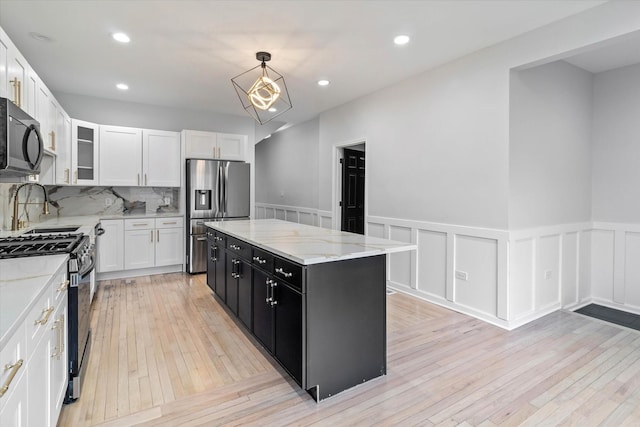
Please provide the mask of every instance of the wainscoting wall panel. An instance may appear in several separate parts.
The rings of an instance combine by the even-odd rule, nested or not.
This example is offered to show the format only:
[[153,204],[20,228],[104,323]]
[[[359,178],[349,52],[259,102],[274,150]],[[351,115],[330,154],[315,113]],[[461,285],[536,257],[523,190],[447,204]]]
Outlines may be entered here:
[[326,228],[331,228],[332,222],[332,212],[315,209],[291,206],[256,203],[255,212],[256,210],[256,219],[270,219],[274,218],[298,223]]
[[[561,308],[574,310],[592,302],[640,314],[640,224],[629,224],[590,222],[567,224],[512,231],[461,226],[373,216],[366,218],[366,233],[371,236],[409,242],[417,245],[418,251],[390,255],[387,262],[388,286],[508,329],[515,328]],[[256,203],[256,218],[275,218],[328,228],[332,227],[332,212],[306,208]]]
[[640,314],[640,224],[614,223],[594,222],[593,226],[590,251],[590,273],[592,295],[591,300],[596,303],[634,313]]
[[[404,241],[416,244],[419,249],[400,257],[395,254],[389,257],[388,268],[389,286],[435,303],[478,318],[505,328],[509,328],[507,316],[507,298],[499,299],[498,294],[500,289],[507,289],[507,275],[508,251],[501,249],[508,247],[508,232],[500,230],[459,226],[372,216],[367,216],[367,233],[372,236]],[[467,273],[467,280],[455,279],[455,269],[460,269]]]
[[455,241],[454,301],[458,304],[477,310],[489,316],[497,317],[497,304],[498,246],[498,240],[466,235],[456,235]]
[[447,234],[442,232],[423,230],[417,230],[417,242],[418,247],[417,254],[418,265],[417,272],[417,284],[418,290],[425,292],[433,297],[444,300],[446,296],[447,272]]
[[580,303],[579,297],[580,293],[579,286],[579,247],[580,241],[578,232],[568,232],[563,235],[562,240],[562,248],[561,271],[558,275],[561,281],[561,303],[563,307],[576,306]]
[[582,244],[590,237],[591,223],[569,224],[520,230],[510,232],[509,293],[509,319],[510,327],[516,327],[561,308],[575,309],[585,304],[588,299],[589,280],[580,270],[585,264],[585,252],[591,246]]
[[591,263],[592,269],[591,273],[592,283],[592,297],[608,301],[613,301],[614,267],[614,254],[615,232],[607,230],[592,230],[592,252]]

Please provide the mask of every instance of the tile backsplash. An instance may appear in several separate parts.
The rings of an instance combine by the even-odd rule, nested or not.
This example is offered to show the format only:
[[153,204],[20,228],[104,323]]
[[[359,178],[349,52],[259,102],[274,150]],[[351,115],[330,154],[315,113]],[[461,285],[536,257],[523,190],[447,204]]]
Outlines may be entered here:
[[[82,215],[114,215],[126,213],[135,213],[179,212],[179,206],[180,188],[142,187],[90,187],[68,186],[45,186],[49,194],[50,206],[50,213],[49,217],[56,216],[60,217]],[[42,204],[44,197],[41,188],[32,185],[21,188],[19,198],[19,220],[26,220],[31,224],[44,221],[47,217],[42,215]],[[21,184],[12,184],[0,183],[0,215],[2,220],[0,226],[1,230],[10,230],[13,211],[13,200],[16,188]]]

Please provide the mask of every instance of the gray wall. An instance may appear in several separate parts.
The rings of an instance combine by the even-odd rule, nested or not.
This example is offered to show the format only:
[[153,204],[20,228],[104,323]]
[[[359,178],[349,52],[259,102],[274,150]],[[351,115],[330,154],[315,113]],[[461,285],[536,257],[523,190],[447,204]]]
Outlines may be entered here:
[[269,138],[262,141],[255,146],[256,170],[256,201],[264,203],[312,208],[317,208],[318,194],[318,138],[319,124],[317,118],[293,127],[286,131],[275,133]]
[[248,140],[251,144],[255,139],[255,121],[250,117],[226,115],[207,112],[178,109],[85,96],[60,92],[54,92],[55,97],[69,115],[73,118],[101,124],[173,131],[179,131],[186,129],[222,132],[248,135]]
[[[318,209],[331,210],[333,206],[333,165],[335,146],[356,141],[366,141],[369,215],[479,227],[509,229],[510,165],[510,71],[525,64],[548,63],[594,44],[638,30],[640,23],[633,11],[640,13],[640,4],[612,2],[592,9],[459,59],[321,114],[319,118],[318,173]],[[260,166],[269,170],[288,167],[287,160],[269,156],[273,163]],[[582,216],[586,196],[580,186],[582,196],[579,208],[569,216],[576,219]],[[539,217],[534,220],[524,218],[519,223],[547,222],[552,219]],[[584,175],[582,159],[575,173]],[[564,219],[557,210],[552,220]],[[283,134],[300,131],[295,128],[286,129]],[[573,144],[581,139],[577,131]]]
[[526,228],[576,222],[589,221],[591,216],[591,153],[592,87],[593,78],[591,73],[562,61],[556,62],[511,74],[510,101],[510,130],[509,163],[510,190],[509,203],[509,229]]
[[640,64],[598,74],[594,80],[593,164],[593,219],[597,221],[632,223],[640,223]]

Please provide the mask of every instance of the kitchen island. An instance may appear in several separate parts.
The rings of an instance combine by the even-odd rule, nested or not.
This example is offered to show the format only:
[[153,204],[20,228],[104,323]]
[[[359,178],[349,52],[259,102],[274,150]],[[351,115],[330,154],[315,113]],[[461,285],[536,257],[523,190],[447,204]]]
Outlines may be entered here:
[[207,284],[246,328],[255,336],[302,388],[306,390],[318,401],[369,380],[386,374],[386,254],[416,249],[416,245],[270,219],[214,222],[207,222],[208,255]]

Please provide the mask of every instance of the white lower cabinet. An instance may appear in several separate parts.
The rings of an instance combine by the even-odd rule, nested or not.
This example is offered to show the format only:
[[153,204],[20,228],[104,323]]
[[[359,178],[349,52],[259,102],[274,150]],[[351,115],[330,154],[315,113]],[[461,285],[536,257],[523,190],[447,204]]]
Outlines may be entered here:
[[0,384],[8,386],[0,392],[0,426],[33,426],[56,427],[67,384],[67,361],[66,334],[67,300],[66,294],[68,285],[66,266],[66,262],[49,282],[46,290],[29,313],[23,324],[17,330],[7,344],[0,352],[0,362],[4,368],[0,374]]
[[98,273],[109,272],[178,265],[183,263],[183,254],[184,234],[182,217],[168,217],[166,218],[147,218],[116,220],[102,220],[101,224],[105,232],[98,240]]
[[154,245],[155,223],[154,219],[132,219],[128,220],[124,220],[124,269],[130,269],[149,268],[155,266],[154,251]]
[[[29,416],[28,422],[30,426],[50,426],[50,415],[51,411],[50,404],[51,375],[50,352],[50,334],[44,334],[32,352],[32,355],[28,365],[28,394]],[[53,322],[49,321],[47,326]]]
[[26,328],[26,322],[17,329],[4,348],[0,349],[0,386],[5,387],[0,392],[0,426],[26,426],[28,422],[27,401],[28,400],[27,375]]
[[51,327],[51,333],[50,344],[51,348],[50,355],[51,370],[50,374],[51,378],[50,389],[51,390],[49,411],[50,426],[55,427],[62,407],[68,384],[68,371],[67,367],[68,355],[67,349],[68,337],[67,310],[68,312],[68,299],[66,295],[66,290],[55,291],[60,292],[62,296],[53,316],[53,323]]
[[164,266],[181,264],[184,256],[183,245],[184,240],[183,235],[183,225],[182,218],[165,218],[156,220],[155,266]]
[[98,258],[97,271],[101,273],[105,272],[120,271],[124,269],[124,224],[123,220],[101,220],[101,226],[106,232],[102,235],[97,237],[97,250]]

